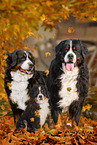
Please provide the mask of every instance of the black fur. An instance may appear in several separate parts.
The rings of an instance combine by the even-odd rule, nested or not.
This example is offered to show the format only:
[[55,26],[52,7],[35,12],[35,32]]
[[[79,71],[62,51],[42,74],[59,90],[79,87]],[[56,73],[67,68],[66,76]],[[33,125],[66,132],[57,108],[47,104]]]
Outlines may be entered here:
[[[25,51],[21,50],[17,50],[12,53],[10,54],[9,55],[6,61],[7,62],[7,66],[5,74],[4,82],[4,86],[8,96],[9,102],[11,106],[13,112],[14,118],[15,123],[16,121],[16,116],[20,115],[19,116],[25,111],[17,107],[18,106],[16,102],[15,104],[10,98],[11,91],[9,86],[8,83],[11,83],[13,80],[11,74],[12,71],[16,72],[15,71],[20,69],[20,67],[24,61],[25,61],[26,57],[24,57],[25,53]],[[29,67],[29,71],[31,68],[31,71],[33,75],[28,81],[28,85],[27,87],[29,96],[30,96],[29,100],[27,102],[25,102],[26,107],[27,105],[29,102],[29,101],[33,96],[31,93],[32,90],[34,85],[38,85],[37,86],[41,84],[45,85],[47,80],[46,74],[44,72],[40,71],[35,71],[35,62],[34,58],[30,52],[26,52],[28,53],[28,56],[30,60],[32,63]],[[34,105],[36,104],[31,104]],[[33,70],[32,68],[33,66]]]
[[[62,86],[59,77],[64,73],[62,69],[62,64],[63,62],[66,66],[66,62],[64,62],[64,58],[69,49],[66,48],[70,48],[70,40],[65,40],[63,41],[62,41],[57,45],[55,49],[56,53],[56,56],[54,60],[52,60],[49,70],[49,73],[47,83],[48,88],[50,95],[51,112],[53,120],[54,120],[55,124],[57,123],[59,114],[61,114],[63,108],[61,108],[58,104],[58,102],[62,99],[59,95],[59,92]],[[73,45],[72,44],[73,49],[75,46],[75,50],[73,50],[77,57],[77,61],[75,65],[78,67],[79,71],[79,73],[77,77],[77,85],[76,83],[77,90],[79,94],[79,99],[72,102],[68,107],[69,113],[72,119],[74,116],[76,124],[78,125],[80,117],[83,104],[84,101],[88,91],[89,81],[89,75],[88,70],[85,59],[85,56],[88,50],[87,49],[82,43],[80,40],[73,40],[75,39],[71,40]]]
[[[49,125],[49,113],[47,113],[47,116],[43,125],[41,125],[40,119],[40,115],[36,113],[39,113],[40,108],[41,109],[39,104],[37,100],[38,94],[39,94],[39,90],[38,87],[41,87],[42,92],[41,92],[45,98],[46,99],[48,98],[48,94],[47,89],[45,85],[46,84],[41,83],[40,85],[38,84],[33,86],[33,88],[30,93],[31,98],[28,104],[26,109],[22,115],[20,117],[17,123],[16,127],[17,129],[24,128],[25,128],[25,120],[27,123],[27,131],[32,132],[36,133],[35,132],[35,130],[38,129],[46,123]],[[47,106],[46,106],[46,107],[50,108]],[[46,111],[45,109],[44,112]],[[42,99],[41,97],[40,99]]]

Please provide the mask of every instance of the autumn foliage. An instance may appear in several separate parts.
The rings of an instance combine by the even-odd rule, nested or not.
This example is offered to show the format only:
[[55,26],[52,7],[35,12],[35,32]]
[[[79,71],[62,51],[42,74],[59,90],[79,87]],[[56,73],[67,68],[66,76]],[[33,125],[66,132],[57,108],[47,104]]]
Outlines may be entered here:
[[[51,29],[57,25],[60,21],[62,19],[69,19],[70,14],[80,21],[89,21],[89,20],[93,21],[97,21],[97,11],[96,6],[97,8],[97,4],[96,0],[85,0],[87,1],[82,0],[76,1],[78,0],[69,0],[71,1],[65,0],[39,0],[14,0],[1,0],[0,3],[0,50],[1,48],[0,58],[1,64],[0,69],[3,73],[4,71],[3,67],[5,64],[6,54],[7,52],[11,52],[17,49],[24,49],[22,48],[28,49],[27,46],[23,46],[23,41],[26,41],[26,38],[31,36],[41,38],[41,34],[38,34],[38,32],[40,25],[43,25],[45,29],[49,28]],[[69,33],[73,32],[74,30],[71,26],[71,30],[69,27]]]
[[[82,117],[80,122],[80,126],[82,126],[83,125],[85,127],[80,127],[79,130],[79,131],[72,130],[71,127],[67,126],[63,126],[59,129],[56,129],[48,130],[44,133],[42,129],[40,129],[34,134],[35,133],[30,133],[26,131],[26,128],[21,130],[13,131],[12,130],[10,127],[11,126],[7,124],[6,120],[2,120],[2,123],[0,125],[0,143],[3,145],[21,145],[19,144],[23,145],[30,144],[36,145],[43,144],[49,145],[50,144],[62,144],[75,145],[82,144],[82,145],[86,144],[90,145],[92,144],[96,145],[97,143],[97,123],[96,121],[92,121],[91,119],[88,120],[84,117]],[[89,127],[90,123],[92,126],[96,126],[96,127]]]
[[[41,38],[41,34],[38,33],[41,24],[46,29],[50,29],[55,28],[58,23],[60,23],[61,19],[65,19],[65,20],[69,19],[70,14],[80,21],[97,21],[97,1],[95,0],[40,0],[0,0],[0,71],[1,69],[0,76],[0,123],[0,144],[6,145],[13,144],[19,145],[20,144],[52,144],[77,144],[75,145],[82,144],[96,144],[97,140],[97,122],[87,119],[82,116],[80,126],[82,126],[79,131],[75,131],[66,126],[61,126],[63,127],[59,130],[47,130],[47,132],[42,134],[42,130],[37,131],[35,134],[31,133],[27,133],[26,128],[23,131],[23,129],[16,131],[14,131],[15,127],[13,121],[12,112],[10,108],[4,88],[4,82],[3,82],[6,63],[7,54],[12,52],[17,49],[24,49],[28,50],[29,48],[28,47],[23,45],[23,42],[25,42],[27,38],[32,36],[36,38]],[[69,33],[73,33],[75,31],[72,26],[71,28],[67,29]],[[91,106],[85,106],[83,111],[84,111],[91,108]],[[44,55],[49,56],[50,56],[50,52],[48,52]],[[90,127],[87,130],[87,126],[92,126],[92,128]],[[45,72],[48,74],[48,71]]]

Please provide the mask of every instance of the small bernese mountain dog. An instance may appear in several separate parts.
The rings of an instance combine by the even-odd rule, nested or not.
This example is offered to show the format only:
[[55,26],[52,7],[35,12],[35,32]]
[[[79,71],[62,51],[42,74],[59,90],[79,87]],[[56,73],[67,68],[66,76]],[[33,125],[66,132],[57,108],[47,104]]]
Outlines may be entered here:
[[62,112],[67,112],[68,110],[70,118],[72,118],[73,122],[74,125],[75,123],[78,127],[79,119],[80,121],[81,112],[86,95],[87,95],[89,83],[89,75],[88,70],[85,59],[85,56],[88,51],[88,49],[82,44],[81,40],[71,39],[70,40],[66,40],[62,41],[55,47],[56,55],[54,61],[53,59],[50,66],[48,78],[47,82],[48,90],[50,94],[51,114],[55,124],[57,125],[58,122],[60,122],[59,120]]
[[32,132],[34,132],[34,134],[36,130],[40,128],[42,128],[45,126],[43,125],[47,123],[47,126],[49,126],[49,113],[50,109],[49,111],[48,95],[47,88],[46,89],[45,85],[41,84],[40,85],[38,84],[36,85],[34,85],[33,88],[30,93],[30,96],[33,96],[30,100],[28,104],[26,109],[20,117],[17,123],[16,128],[17,129],[25,128],[26,126],[26,121],[27,123],[27,131]]
[[21,50],[17,50],[12,53],[8,55],[8,57],[6,61],[7,62],[7,66],[5,74],[4,84],[6,92],[7,92],[8,98],[9,101],[13,112],[14,118],[14,120],[15,124],[22,113],[23,113],[26,108],[29,101],[33,96],[30,92],[32,91],[34,85],[37,84],[37,85],[41,83],[41,84],[45,85],[47,80],[47,77],[45,73],[41,71],[35,71],[35,62],[34,58],[31,53],[26,51]]

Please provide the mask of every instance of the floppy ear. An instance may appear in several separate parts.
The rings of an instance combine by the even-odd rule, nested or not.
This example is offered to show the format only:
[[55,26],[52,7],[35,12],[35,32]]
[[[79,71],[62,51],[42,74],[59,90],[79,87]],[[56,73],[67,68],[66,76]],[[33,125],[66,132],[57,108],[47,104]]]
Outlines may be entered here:
[[17,50],[13,52],[14,53],[9,54],[7,59],[6,60],[8,66],[14,67],[16,65],[17,61],[17,53],[16,55],[17,51]]
[[88,50],[86,46],[82,45],[82,55],[85,59],[85,55],[87,54]]
[[56,54],[57,53],[63,48],[63,47],[66,41],[66,40],[62,41],[55,47]]

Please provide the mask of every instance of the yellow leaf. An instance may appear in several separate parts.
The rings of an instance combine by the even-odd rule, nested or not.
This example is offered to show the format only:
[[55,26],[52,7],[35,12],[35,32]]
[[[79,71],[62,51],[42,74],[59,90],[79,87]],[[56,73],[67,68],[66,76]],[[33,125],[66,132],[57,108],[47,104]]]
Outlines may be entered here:
[[34,118],[30,118],[31,122],[34,122]]
[[84,111],[88,110],[89,111],[92,107],[92,105],[88,104],[85,106],[83,106],[82,110]]
[[92,107],[92,105],[88,104],[86,106],[87,110],[90,110]]
[[78,129],[82,131],[84,129],[82,128]]
[[7,83],[7,86],[10,87],[13,85],[11,83]]
[[45,55],[46,56],[51,56],[51,53],[50,52],[46,52]]
[[82,110],[85,112],[86,110],[87,109],[83,106]]
[[73,27],[69,27],[68,31],[69,33],[73,33],[75,30],[74,31]]
[[47,76],[49,74],[49,70],[47,70],[45,72]]
[[68,91],[70,92],[72,90],[71,87],[68,87],[67,90]]
[[9,56],[5,54],[3,57],[5,59]]
[[42,14],[41,18],[40,16],[41,21],[44,21],[46,18],[45,14]]
[[93,21],[97,21],[97,17],[93,17],[92,19]]

